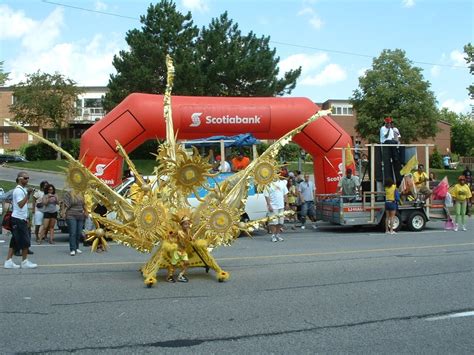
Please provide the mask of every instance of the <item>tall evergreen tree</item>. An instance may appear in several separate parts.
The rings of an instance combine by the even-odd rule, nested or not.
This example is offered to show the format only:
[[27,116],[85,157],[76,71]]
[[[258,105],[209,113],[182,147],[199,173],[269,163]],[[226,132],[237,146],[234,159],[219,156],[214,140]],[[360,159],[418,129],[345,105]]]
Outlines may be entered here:
[[424,80],[420,68],[412,66],[412,62],[407,58],[403,50],[398,49],[394,50],[383,50],[380,56],[374,59],[372,68],[368,70],[364,76],[359,78],[359,88],[354,90],[351,101],[357,114],[357,120],[356,129],[362,136],[372,142],[379,142],[379,130],[383,123],[384,117],[391,116],[400,132],[404,143],[411,143],[420,138],[435,137],[437,129],[438,112],[436,106],[436,100],[433,92],[429,90],[430,83]]
[[258,38],[251,32],[245,37],[226,13],[213,20],[208,28],[198,29],[194,26],[190,12],[184,15],[177,11],[176,6],[171,0],[161,0],[159,4],[149,6],[146,16],[141,16],[142,28],[129,31],[125,37],[130,49],[114,57],[113,64],[117,71],[117,75],[111,75],[108,86],[110,91],[105,97],[104,104],[107,111],[111,109],[132,92],[163,93],[166,83],[165,55],[170,54],[174,60],[176,77],[173,89],[173,94],[184,95],[223,96],[269,96],[282,95],[292,91],[301,72],[301,68],[284,73],[283,78],[277,78],[279,58],[275,56],[275,49],[269,49],[269,37]]
[[199,30],[193,23],[190,11],[185,16],[176,10],[176,5],[170,0],[161,0],[158,4],[148,6],[147,15],[139,17],[143,28],[128,31],[126,35],[126,41],[130,49],[129,51],[121,50],[118,55],[114,56],[113,64],[118,74],[111,74],[108,86],[110,91],[105,97],[104,106],[106,110],[110,110],[132,92],[153,93],[164,93],[166,85],[166,69],[165,58],[168,53],[173,57],[175,63],[176,77],[173,92],[179,94],[193,94],[193,88],[195,84],[197,69],[194,63],[195,43]]
[[228,18],[227,11],[218,18],[214,18],[208,28],[202,28],[197,47],[202,79],[202,95],[217,96],[272,96],[290,93],[295,88],[296,80],[301,73],[301,68],[287,72],[281,80],[277,78],[279,71],[278,64],[280,59],[276,56],[276,50],[269,48],[270,37],[263,37],[259,38],[252,32],[244,36],[239,29],[238,25]]

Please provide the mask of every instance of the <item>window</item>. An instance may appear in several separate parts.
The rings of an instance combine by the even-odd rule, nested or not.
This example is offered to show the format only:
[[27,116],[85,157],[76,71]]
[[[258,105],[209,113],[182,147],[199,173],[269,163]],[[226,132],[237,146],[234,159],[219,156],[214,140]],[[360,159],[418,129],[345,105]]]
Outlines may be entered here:
[[56,140],[57,138],[57,132],[53,130],[46,130],[45,133],[46,138],[49,140]]
[[342,104],[344,105],[334,105],[332,106],[332,110],[333,114],[338,115],[351,115],[353,114],[353,110],[351,105],[347,104]]
[[3,135],[3,144],[6,145],[10,144],[10,139],[9,134],[8,132],[4,132]]
[[84,101],[84,107],[87,108],[102,108],[102,99],[100,98],[85,98]]

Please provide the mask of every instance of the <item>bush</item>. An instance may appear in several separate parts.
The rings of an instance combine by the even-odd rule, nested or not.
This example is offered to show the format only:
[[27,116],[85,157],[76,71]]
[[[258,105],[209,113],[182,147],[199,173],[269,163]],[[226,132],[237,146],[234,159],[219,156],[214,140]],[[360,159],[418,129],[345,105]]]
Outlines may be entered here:
[[438,169],[442,169],[443,167],[443,160],[441,155],[438,151],[436,147],[435,148],[430,158],[430,166],[433,168]]
[[45,160],[52,160],[56,159],[57,155],[56,151],[48,145],[40,142],[36,144],[32,144],[28,146],[24,149],[25,158],[30,161]]
[[70,139],[63,142],[62,143],[62,148],[70,154],[76,159],[78,159],[80,151],[80,139]]

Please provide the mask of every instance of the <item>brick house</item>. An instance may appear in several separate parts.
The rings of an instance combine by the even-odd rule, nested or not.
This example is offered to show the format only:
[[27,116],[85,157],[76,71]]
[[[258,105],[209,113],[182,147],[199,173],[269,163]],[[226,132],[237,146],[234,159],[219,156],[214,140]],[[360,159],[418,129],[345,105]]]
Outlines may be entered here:
[[[71,120],[68,132],[61,132],[65,137],[74,138],[80,138],[82,133],[105,115],[102,105],[102,99],[108,90],[106,87],[80,87],[83,93],[79,95],[75,104],[77,109],[75,117]],[[0,87],[0,153],[18,151],[21,145],[35,143],[34,137],[25,133],[17,131],[7,124],[6,119],[11,119],[12,115],[9,110],[9,106],[14,103],[13,89],[10,87]],[[37,127],[31,126],[27,128],[49,139],[55,139],[57,134],[56,130],[46,127]]]

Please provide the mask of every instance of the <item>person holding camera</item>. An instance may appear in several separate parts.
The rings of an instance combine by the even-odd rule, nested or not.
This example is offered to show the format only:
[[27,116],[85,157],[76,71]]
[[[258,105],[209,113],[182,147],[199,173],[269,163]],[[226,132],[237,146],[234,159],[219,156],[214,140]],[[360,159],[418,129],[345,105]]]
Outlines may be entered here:
[[57,214],[59,202],[54,185],[50,184],[45,187],[44,191],[44,195],[41,201],[43,205],[42,210],[44,215],[42,227],[40,231],[40,237],[38,243],[41,244],[42,240],[45,239],[48,230],[50,234],[49,243],[54,245],[54,228],[56,223],[58,212]]
[[[33,263],[28,260],[28,250],[31,244],[31,239],[28,216],[28,203],[29,199],[33,193],[35,189],[26,187],[29,181],[29,175],[23,171],[18,173],[16,181],[18,185],[15,188],[13,192],[12,203],[12,214],[11,221],[12,227],[11,231],[12,235],[7,256],[7,259],[4,264],[4,269],[16,269],[20,268],[29,269],[36,268],[37,264]],[[14,263],[12,259],[15,248],[21,250],[22,261],[20,265]]]

